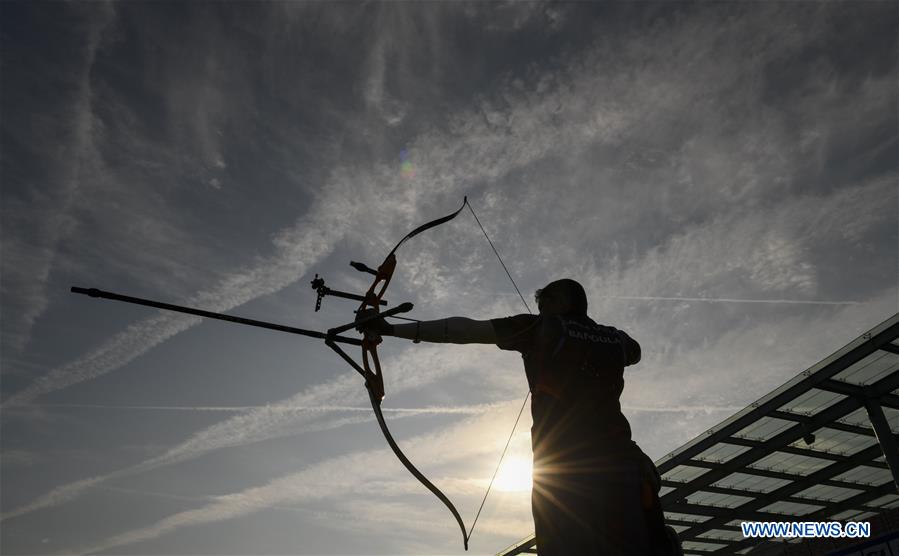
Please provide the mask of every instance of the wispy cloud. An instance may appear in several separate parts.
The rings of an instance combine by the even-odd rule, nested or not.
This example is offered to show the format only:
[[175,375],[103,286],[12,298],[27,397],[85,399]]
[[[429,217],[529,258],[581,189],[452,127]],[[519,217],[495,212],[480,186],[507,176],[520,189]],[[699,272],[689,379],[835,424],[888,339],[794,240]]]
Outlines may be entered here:
[[[312,421],[320,414],[346,410],[341,401],[366,398],[357,373],[347,373],[328,382],[313,386],[291,397],[269,405],[240,411],[234,416],[192,434],[189,438],[159,455],[129,467],[103,475],[73,482],[56,488],[22,507],[0,514],[0,521],[72,501],[90,488],[109,480],[130,476],[157,468],[190,460],[213,451],[314,431],[328,430],[374,419],[367,414],[372,409],[360,410],[367,415],[355,417],[336,418],[321,422]],[[390,388],[391,395],[424,386],[450,374],[457,373],[469,363],[432,349],[426,349],[414,354],[406,353],[392,364],[393,373]],[[400,418],[431,414],[462,415],[490,411],[496,404],[474,406],[391,410],[385,405],[384,412]],[[351,406],[350,412],[359,413],[359,406]]]
[[[379,255],[425,216],[442,213],[468,195],[525,292],[563,275],[581,279],[590,294],[591,315],[627,330],[643,344],[644,361],[627,371],[623,403],[639,444],[655,456],[694,436],[896,310],[895,162],[884,162],[896,143],[894,67],[882,61],[893,58],[842,46],[870,34],[832,21],[872,23],[876,18],[853,4],[604,5],[593,24],[579,17],[581,8],[531,3],[459,7],[460,13],[411,5],[380,5],[359,14],[334,6],[320,14],[309,3],[278,4],[264,25],[223,24],[218,12],[202,27],[184,64],[148,64],[147,75],[112,77],[164,92],[149,103],[165,104],[170,115],[160,131],[136,115],[145,101],[105,98],[102,105],[111,111],[92,124],[122,122],[106,148],[121,155],[127,178],[163,166],[173,189],[157,190],[155,183],[137,195],[122,187],[91,196],[79,227],[105,223],[67,244],[116,235],[120,223],[138,221],[136,237],[123,237],[114,249],[83,261],[144,283],[145,266],[166,269],[156,286],[179,294],[185,302],[223,312],[291,285],[333,249]],[[179,404],[96,410],[229,412],[234,414],[200,431],[185,431],[184,441],[124,470],[66,484],[3,518],[76,499],[82,493],[113,478],[190,460],[212,451],[368,419],[358,375],[348,374],[262,407]],[[403,251],[393,293],[416,301],[420,317],[465,314],[480,319],[521,312],[520,303],[467,214],[437,232],[416,238]],[[193,523],[211,523],[291,501],[348,507],[368,522],[378,516],[427,516],[407,532],[444,518],[443,508],[387,502],[381,508],[354,495],[379,487],[394,494],[417,490],[415,483],[384,478],[372,469],[356,480],[357,454],[330,461],[355,472],[340,475],[315,468],[212,500],[183,500],[204,505],[96,543],[90,550],[109,549],[157,537]],[[406,391],[438,400],[427,414],[466,414],[451,402],[474,394],[481,400],[512,398],[525,384],[516,355],[473,346],[449,356],[420,346],[385,343],[401,369],[390,377],[390,394]],[[170,315],[155,315],[134,324],[5,400],[3,410],[34,408],[38,397],[122,368],[199,321]],[[251,263],[216,257],[212,266],[190,246],[194,234],[234,235],[216,244],[215,251],[238,250],[232,240],[265,221],[280,233],[247,241],[249,253],[265,252]],[[465,466],[453,451],[445,459],[453,492],[474,496]],[[459,455],[475,460],[474,448],[419,439],[424,461],[441,462],[446,449],[458,450]],[[211,229],[208,220],[187,226],[180,221],[209,209],[222,208],[227,224]],[[519,51],[563,28],[546,51],[521,61]],[[179,63],[185,40],[157,41]],[[395,417],[426,414],[426,403],[407,402]],[[396,154],[403,148],[416,171],[402,177]],[[305,51],[333,66],[307,73]],[[153,265],[136,264],[107,254],[135,252]],[[310,179],[305,167],[327,166],[327,179]],[[360,468],[387,463],[390,456],[377,451]],[[485,421],[474,421],[467,433],[496,431]],[[155,142],[174,144],[166,156],[142,156],[160,148]],[[309,24],[324,29],[328,40],[310,39]],[[516,44],[516,53],[494,56],[497,46]],[[23,267],[41,277],[42,263],[27,260]],[[346,67],[352,81],[326,82]],[[196,198],[190,188],[197,180],[209,197]],[[150,147],[127,150],[126,135]],[[585,25],[583,42],[565,42]],[[144,51],[147,60],[164,60],[157,50]],[[180,213],[159,218],[187,198]],[[496,517],[520,524],[517,512]],[[448,377],[463,377],[462,384],[437,383]],[[363,289],[365,278],[341,278]],[[341,110],[331,97],[347,94]],[[316,157],[297,156],[303,146]],[[54,256],[38,250],[35,260]]]
[[[26,157],[2,157],[4,173],[3,234],[3,280],[0,286],[4,306],[3,339],[8,348],[21,353],[29,342],[32,328],[48,306],[50,298],[47,288],[61,241],[74,231],[76,221],[71,213],[83,183],[92,179],[102,166],[96,142],[102,127],[93,110],[95,98],[90,76],[105,34],[110,31],[115,18],[113,5],[106,1],[75,9],[70,24],[78,44],[72,50],[78,53],[77,63],[56,68],[60,73],[54,86],[63,108],[61,117],[46,115],[31,119],[23,127],[13,106],[4,106],[4,131],[19,140],[17,147],[28,151],[28,157],[50,161],[42,170],[48,174],[39,184],[21,183],[19,176],[25,173],[17,167]],[[53,59],[45,59],[30,67],[15,66],[15,73],[7,76],[36,88],[45,76],[41,72],[41,64],[54,64]],[[14,102],[17,97],[8,90],[4,96]],[[55,152],[57,156],[43,157],[40,152]]]
[[[0,521],[15,518],[32,512],[57,506],[72,501],[91,489],[111,480],[124,478],[154,469],[171,462],[158,458],[148,460],[135,465],[105,474],[76,481],[57,487],[23,506],[0,514]],[[362,423],[374,420],[373,416],[364,415],[334,419],[324,422],[311,424],[297,427],[291,434],[297,435],[305,433],[339,428],[344,426]],[[183,461],[190,458],[182,454],[177,461]],[[397,417],[408,416],[402,414]]]
[[[232,519],[254,513],[273,506],[313,500],[329,499],[354,492],[360,487],[396,472],[405,472],[393,465],[388,465],[394,457],[389,451],[378,450],[337,457],[311,466],[302,471],[273,480],[263,486],[250,488],[231,494],[216,497],[213,501],[199,508],[183,511],[165,518],[152,525],[113,536],[77,551],[82,554],[91,554],[157,538],[181,528]],[[492,453],[497,443],[491,443],[488,447],[473,441],[473,437],[480,439],[502,432],[503,426],[495,413],[479,418],[467,420],[436,436],[414,438],[403,442],[406,451],[417,455],[416,464],[423,466],[444,465]],[[453,535],[459,532],[448,526],[444,532],[448,542],[458,541]],[[501,415],[513,415],[517,409],[511,403]],[[461,494],[454,489],[448,491],[450,498]],[[469,492],[476,495],[479,490],[472,487]],[[472,499],[468,505],[473,508],[476,502]],[[455,525],[443,515],[444,522]]]
[[[345,497],[329,501],[333,504],[335,509],[331,510],[320,507],[310,507],[307,500],[300,500],[298,504],[272,504],[266,508],[298,513],[309,519],[314,519],[320,527],[326,528],[345,534],[349,532],[365,535],[377,534],[388,526],[407,549],[419,553],[430,553],[434,547],[427,541],[422,540],[422,534],[443,535],[447,529],[447,523],[441,507],[424,511],[417,505],[399,502],[394,499],[401,494],[420,494],[421,487],[417,482],[404,479],[400,481],[367,481]],[[505,493],[496,492],[492,505],[504,508],[502,515],[481,515],[472,543],[482,542],[486,535],[507,536],[511,535],[524,536],[532,529],[529,501],[530,496],[528,492]],[[214,495],[195,496],[118,487],[100,486],[99,489],[130,496],[157,498],[198,504],[213,504],[220,498]],[[448,484],[454,481],[442,481]]]
[[722,413],[735,413],[745,408],[745,406],[736,405],[724,406],[702,405],[681,405],[659,406],[653,406],[629,404],[624,404],[621,409],[626,412],[669,413],[697,413],[714,414],[716,418],[720,418]]
[[773,299],[749,299],[727,298],[691,297],[670,297],[648,296],[625,296],[605,295],[598,298],[627,300],[648,301],[703,302],[720,303],[752,303],[771,304],[828,305],[859,305],[858,301],[843,301],[809,300]]
[[[25,407],[72,409],[92,409],[138,411],[172,411],[203,412],[246,413],[253,411],[265,411],[291,413],[372,412],[371,407],[359,406],[332,405],[328,406],[293,406],[272,404],[260,406],[168,406],[132,405],[74,404],[30,404]],[[428,414],[443,415],[480,413],[490,406],[449,407],[395,408],[384,408],[382,413],[408,413],[416,415]]]
[[[637,441],[651,455],[657,458],[755,401],[894,313],[899,289],[883,292],[865,304],[832,308],[822,315],[816,313],[782,316],[777,319],[747,319],[717,335],[710,328],[722,317],[713,315],[705,326],[685,316],[681,339],[662,336],[659,327],[648,323],[639,324],[633,335],[643,340],[643,361],[625,372],[626,385],[622,398],[623,410],[631,421]],[[691,332],[704,335],[705,339],[691,339]],[[840,322],[840,327],[828,327],[826,322]],[[759,360],[759,352],[765,352],[764,363]]]
[[[252,268],[243,269],[226,277],[216,285],[195,295],[184,303],[216,312],[228,311],[262,295],[274,293],[296,281],[312,264],[329,251],[341,233],[332,223],[348,216],[314,213],[308,217],[301,218],[293,227],[281,231],[274,241],[276,254]],[[130,325],[123,331],[118,333],[100,347],[72,362],[51,371],[21,391],[11,396],[4,402],[4,407],[28,403],[40,396],[88,380],[96,378],[121,367],[179,333],[202,322],[201,318],[169,313],[162,313]]]
[[8,470],[12,467],[17,466],[27,466],[36,464],[46,460],[45,456],[39,453],[27,450],[17,449],[4,449],[0,455],[0,466]]
[[[500,109],[486,101],[476,109],[451,116],[448,134],[428,133],[410,143],[409,153],[420,160],[417,176],[399,186],[396,181],[397,168],[383,163],[364,169],[364,180],[356,176],[358,169],[335,173],[326,195],[309,214],[281,232],[275,243],[276,254],[221,281],[219,285],[194,296],[189,302],[219,310],[228,310],[263,294],[275,292],[292,283],[343,234],[335,233],[334,219],[345,222],[354,221],[358,230],[378,228],[376,222],[399,208],[402,213],[415,215],[429,194],[454,195],[476,182],[494,181],[547,156],[563,153],[571,159],[591,146],[620,142],[622,133],[638,133],[642,120],[632,119],[647,105],[653,110],[677,110],[693,101],[691,95],[710,93],[696,90],[685,78],[666,74],[670,89],[681,93],[652,99],[642,97],[660,89],[635,89],[637,96],[620,97],[616,91],[628,84],[620,70],[621,60],[598,58],[603,48],[572,61],[559,72],[548,72],[535,90],[524,90],[509,82]],[[165,315],[137,323],[98,350],[53,371],[32,386],[7,399],[9,404],[29,402],[38,396],[112,371],[198,321]],[[795,244],[789,238],[771,234],[762,244],[768,252],[754,251],[749,274],[776,290],[812,291],[816,285],[806,275],[810,270],[796,262]],[[366,212],[340,196],[362,182],[391,194],[373,196]],[[740,80],[743,74],[728,73],[726,67],[707,60],[712,66],[702,70],[719,76],[713,87],[725,87]],[[681,28],[649,39],[689,44],[694,38],[693,30]],[[433,274],[413,275],[412,285],[422,285],[427,278],[429,288],[440,299],[440,287]],[[720,182],[693,174],[691,183],[700,188],[714,188],[714,195],[721,196]],[[618,106],[624,116],[614,126],[603,115],[609,106]],[[806,31],[782,46],[796,49],[815,35]],[[528,184],[528,204],[539,204],[538,184]],[[590,63],[611,64],[607,72],[585,71]],[[624,296],[640,297],[658,288],[642,288],[637,292],[615,292]],[[774,55],[775,44],[766,44],[758,59]],[[734,300],[749,297],[683,295],[687,298],[719,297]],[[598,97],[586,98],[576,92],[585,90]],[[512,250],[514,261],[524,259]],[[694,237],[684,235],[684,245]],[[682,154],[682,160],[698,158]],[[760,181],[757,187],[773,187]],[[497,208],[488,206],[493,217]],[[648,280],[659,272],[647,273]],[[596,118],[582,116],[596,112]],[[700,288],[679,289],[694,292]]]
[[[355,231],[350,236],[369,244],[387,236],[400,237],[403,227],[415,225],[406,221],[409,215],[419,215],[422,204],[437,201],[433,195],[460,197],[473,183],[503,175],[549,153],[572,147],[583,134],[582,126],[558,127],[558,134],[534,133],[551,122],[561,91],[551,89],[536,96],[522,95],[513,103],[515,114],[498,113],[503,122],[485,123],[481,109],[453,117],[452,133],[438,136],[428,135],[413,143],[410,152],[423,158],[422,171],[406,183],[398,184],[396,166],[376,163],[373,167],[336,169],[323,194],[303,217],[277,234],[273,243],[275,253],[252,266],[231,273],[214,286],[193,296],[184,303],[225,312],[262,295],[274,293],[293,283],[335,245],[349,227],[338,224],[353,222]],[[119,368],[168,339],[200,322],[197,318],[163,314],[133,324],[90,353],[49,373],[6,400],[7,405],[27,403],[41,395],[101,376]],[[386,215],[399,214],[406,218],[394,222],[395,232],[382,230]],[[360,184],[373,193],[369,196],[359,195]],[[380,230],[374,238],[365,234],[363,230]],[[351,199],[367,198],[366,207]]]

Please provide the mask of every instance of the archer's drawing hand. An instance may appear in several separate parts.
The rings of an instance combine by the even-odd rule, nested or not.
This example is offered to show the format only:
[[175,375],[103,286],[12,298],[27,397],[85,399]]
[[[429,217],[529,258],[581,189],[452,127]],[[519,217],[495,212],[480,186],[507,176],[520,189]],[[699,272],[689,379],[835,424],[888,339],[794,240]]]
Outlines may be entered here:
[[377,335],[391,335],[393,331],[393,326],[386,322],[383,317],[377,316],[378,312],[373,309],[366,309],[357,312],[355,320],[356,324],[356,330],[362,333],[373,333]]

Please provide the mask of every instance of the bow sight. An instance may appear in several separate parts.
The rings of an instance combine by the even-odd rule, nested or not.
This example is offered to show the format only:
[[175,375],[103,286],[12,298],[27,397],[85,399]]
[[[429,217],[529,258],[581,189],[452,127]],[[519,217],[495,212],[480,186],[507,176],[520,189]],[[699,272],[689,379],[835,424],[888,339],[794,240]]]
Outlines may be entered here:
[[[315,313],[320,310],[322,301],[325,296],[329,295],[357,301],[365,301],[365,297],[361,295],[331,289],[325,285],[324,279],[315,274],[314,278],[311,282],[311,287],[317,292],[317,296],[315,306]],[[378,272],[361,263],[351,261],[350,265],[358,270],[376,275]],[[386,300],[379,300],[378,305],[388,305]]]

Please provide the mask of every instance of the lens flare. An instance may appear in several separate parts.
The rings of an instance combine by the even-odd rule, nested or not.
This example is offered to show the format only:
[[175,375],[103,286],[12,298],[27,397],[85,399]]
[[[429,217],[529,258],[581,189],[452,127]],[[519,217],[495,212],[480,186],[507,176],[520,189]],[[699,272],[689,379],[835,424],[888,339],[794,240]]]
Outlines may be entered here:
[[400,170],[401,176],[405,179],[411,179],[415,177],[416,171],[410,159],[409,161],[409,153],[407,149],[403,149],[400,153]]

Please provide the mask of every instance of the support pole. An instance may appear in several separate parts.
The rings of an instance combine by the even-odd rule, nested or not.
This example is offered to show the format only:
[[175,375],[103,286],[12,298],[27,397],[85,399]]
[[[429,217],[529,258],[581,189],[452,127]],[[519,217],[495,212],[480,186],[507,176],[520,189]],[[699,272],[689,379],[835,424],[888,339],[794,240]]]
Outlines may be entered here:
[[875,398],[865,398],[864,403],[868,416],[893,477],[894,483],[897,487],[897,492],[899,492],[899,449],[897,446],[896,438],[892,432],[879,401]]

